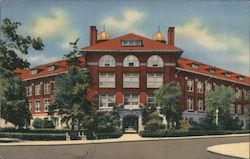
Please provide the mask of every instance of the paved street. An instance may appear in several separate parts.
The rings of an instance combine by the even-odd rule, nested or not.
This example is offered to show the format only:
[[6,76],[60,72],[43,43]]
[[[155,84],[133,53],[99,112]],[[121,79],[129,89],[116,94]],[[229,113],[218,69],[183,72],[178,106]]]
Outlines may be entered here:
[[75,145],[53,146],[0,146],[0,156],[4,159],[167,159],[165,158],[174,159],[233,159],[233,158],[207,152],[206,148],[210,146],[220,144],[240,142],[249,141],[249,137],[229,137],[225,138],[219,138],[197,139],[172,140],[152,141],[135,142],[113,143],[90,144],[80,145]]

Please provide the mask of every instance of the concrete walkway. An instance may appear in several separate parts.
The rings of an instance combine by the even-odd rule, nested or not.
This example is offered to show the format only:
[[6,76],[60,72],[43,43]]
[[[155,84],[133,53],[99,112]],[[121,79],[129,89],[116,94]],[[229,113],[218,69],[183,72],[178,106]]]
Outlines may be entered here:
[[178,140],[193,139],[212,138],[234,137],[238,137],[249,136],[249,134],[237,134],[223,135],[203,136],[183,137],[174,137],[154,138],[143,138],[141,137],[137,134],[124,134],[122,137],[113,139],[109,139],[89,140],[81,140],[61,141],[26,141],[22,140],[18,142],[2,143],[0,143],[0,146],[34,146],[59,145],[70,145],[89,144],[95,144],[108,143],[127,142],[135,142],[150,141],[169,140]]
[[206,149],[210,152],[217,153],[223,155],[235,157],[246,159],[249,159],[250,157],[250,142],[244,142],[240,143],[226,144],[221,145],[217,145],[209,147]]

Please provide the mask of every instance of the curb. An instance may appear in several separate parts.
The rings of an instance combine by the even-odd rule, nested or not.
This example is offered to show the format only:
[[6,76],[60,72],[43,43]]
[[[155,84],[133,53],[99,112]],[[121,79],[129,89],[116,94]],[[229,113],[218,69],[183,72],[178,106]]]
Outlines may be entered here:
[[[237,153],[233,152],[233,153],[231,152],[230,154],[230,148],[231,148],[235,149],[236,147],[243,146],[245,143],[247,146],[246,150],[247,149],[250,143],[250,141],[248,142],[233,143],[229,144],[221,144],[208,147],[206,150],[211,153],[216,154],[223,156],[228,156],[241,159],[249,159],[249,157],[250,157],[248,153],[249,153],[248,151],[244,152],[241,152],[237,151]],[[222,147],[224,146],[224,148],[220,148]],[[224,150],[227,149],[226,151]],[[241,144],[243,145],[240,145]]]
[[228,135],[220,135],[202,136],[177,137],[173,137],[155,138],[145,138],[130,140],[122,140],[119,138],[113,139],[109,139],[91,140],[87,140],[63,141],[24,141],[16,143],[0,143],[0,147],[3,146],[56,146],[75,145],[94,144],[101,144],[116,143],[133,142],[137,142],[156,141],[175,140],[185,140],[198,139],[217,138],[237,137],[246,137],[250,135],[250,134],[232,134]]

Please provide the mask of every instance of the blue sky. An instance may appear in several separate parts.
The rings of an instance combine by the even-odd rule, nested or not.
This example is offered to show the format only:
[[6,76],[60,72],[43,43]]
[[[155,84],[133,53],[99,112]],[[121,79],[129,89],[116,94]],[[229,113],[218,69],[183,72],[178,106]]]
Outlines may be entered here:
[[183,57],[189,58],[246,75],[249,75],[249,13],[250,2],[246,0],[212,1],[152,1],[148,0],[144,1],[140,0],[135,1],[129,0],[118,1],[112,0],[103,1],[99,0],[88,1],[80,0],[3,0],[1,8],[3,18],[7,17],[11,19],[22,23],[19,32],[25,35],[39,36],[43,39],[45,46],[44,51],[40,52],[33,51],[27,57],[33,66],[45,63],[59,59],[69,51],[68,42],[74,41],[78,37],[80,37],[79,47],[87,46],[89,42],[89,25],[96,25],[100,32],[104,23],[106,28],[113,38],[131,32],[150,38],[160,25],[161,31],[166,35],[168,26],[176,26],[176,45],[184,50]]

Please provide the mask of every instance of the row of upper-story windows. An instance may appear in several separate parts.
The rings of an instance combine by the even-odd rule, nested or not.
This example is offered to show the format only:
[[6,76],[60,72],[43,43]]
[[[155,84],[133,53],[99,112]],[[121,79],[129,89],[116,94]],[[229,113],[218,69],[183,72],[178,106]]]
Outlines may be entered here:
[[[47,98],[43,100],[43,104],[42,106],[41,103],[40,99],[38,99],[34,100],[34,112],[41,112],[41,107],[43,106],[43,112],[48,112],[49,110],[50,103],[50,99],[48,98]],[[29,110],[32,111],[32,102],[30,99],[29,104]]]
[[[123,76],[123,88],[139,88],[140,81],[140,77],[139,73],[124,73]],[[99,76],[99,87],[102,88],[115,88],[116,81],[115,74],[116,73],[100,73]],[[150,88],[159,88],[164,82],[164,75],[160,73],[148,73],[147,76],[147,87]]]
[[[203,93],[204,91],[204,86],[206,91],[211,91],[212,89],[212,83],[210,82],[205,82],[205,86],[204,83],[204,82],[200,80],[197,80],[197,82],[196,89],[198,93]],[[249,100],[249,96],[247,90],[243,89],[236,88],[235,90],[238,96],[236,96],[240,99],[242,99],[242,93],[244,97],[244,99],[245,99]],[[188,78],[187,81],[187,91],[192,92],[194,92],[194,79],[190,78]],[[216,86],[216,83],[213,83],[214,86]]]
[[[46,94],[50,94],[51,90],[51,82],[46,82],[43,84],[44,88],[43,90],[45,91],[43,93]],[[41,88],[42,86],[42,84],[41,83],[37,83],[36,85],[35,83],[35,88],[34,92],[35,90],[35,95],[40,95],[42,94]],[[33,89],[32,85],[30,85],[26,87],[26,96],[32,96]]]
[[[116,66],[116,62],[113,56],[109,55],[105,55],[101,57],[99,61],[99,66],[102,67],[114,67]],[[129,55],[125,57],[123,61],[123,66],[126,67],[139,67],[140,65],[140,63],[138,59],[135,55]],[[153,55],[149,57],[147,63],[147,67],[163,67],[164,65],[164,63],[161,57],[157,55]]]

